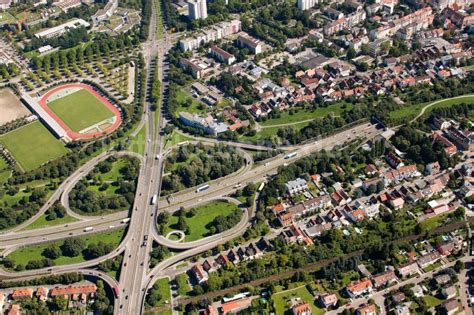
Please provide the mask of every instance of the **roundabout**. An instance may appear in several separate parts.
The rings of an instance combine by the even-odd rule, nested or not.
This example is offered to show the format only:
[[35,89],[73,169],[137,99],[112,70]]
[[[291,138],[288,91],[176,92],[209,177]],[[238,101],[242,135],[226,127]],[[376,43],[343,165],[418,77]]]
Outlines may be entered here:
[[170,240],[176,242],[183,242],[185,238],[185,233],[182,231],[176,230],[168,233],[165,237]]

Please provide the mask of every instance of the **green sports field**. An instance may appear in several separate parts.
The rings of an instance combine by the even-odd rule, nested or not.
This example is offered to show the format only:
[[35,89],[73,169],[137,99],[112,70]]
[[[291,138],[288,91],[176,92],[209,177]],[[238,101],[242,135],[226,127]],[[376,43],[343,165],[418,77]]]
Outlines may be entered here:
[[38,167],[42,164],[60,157],[67,153],[67,150],[61,141],[55,138],[38,120],[34,122],[8,133],[0,136],[0,143],[6,147],[21,167],[26,171],[28,171]]
[[48,103],[47,105],[72,131],[77,132],[89,127],[114,116],[114,113],[104,104],[87,90],[83,89]]

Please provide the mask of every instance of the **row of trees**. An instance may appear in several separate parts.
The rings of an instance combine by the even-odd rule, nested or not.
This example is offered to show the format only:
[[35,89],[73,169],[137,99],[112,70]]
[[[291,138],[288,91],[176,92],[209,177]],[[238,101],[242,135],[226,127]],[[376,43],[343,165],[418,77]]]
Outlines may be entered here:
[[188,188],[228,175],[237,171],[244,165],[244,160],[235,148],[223,144],[219,144],[213,147],[208,147],[201,144],[196,145],[188,145],[179,147],[175,154],[169,156],[166,161],[166,168],[170,171],[170,175],[164,177],[162,184],[163,193],[166,194],[172,193],[181,189]]

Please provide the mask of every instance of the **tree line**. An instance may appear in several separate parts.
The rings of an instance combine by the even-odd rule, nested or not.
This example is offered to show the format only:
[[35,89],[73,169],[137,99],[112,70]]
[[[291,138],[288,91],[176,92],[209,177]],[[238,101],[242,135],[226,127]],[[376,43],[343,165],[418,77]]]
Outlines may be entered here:
[[166,160],[167,169],[170,170],[170,175],[163,177],[162,188],[164,194],[172,193],[181,189],[189,188],[228,175],[237,171],[244,165],[245,161],[235,148],[223,144],[219,144],[215,146],[205,146],[201,143],[197,145],[192,144],[179,147],[175,154],[170,155]]

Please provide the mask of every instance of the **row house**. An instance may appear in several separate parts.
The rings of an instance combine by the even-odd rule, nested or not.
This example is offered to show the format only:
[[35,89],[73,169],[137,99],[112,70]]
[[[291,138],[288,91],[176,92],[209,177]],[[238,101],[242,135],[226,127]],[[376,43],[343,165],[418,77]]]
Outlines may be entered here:
[[400,182],[407,179],[418,175],[419,173],[417,170],[415,163],[411,165],[408,165],[399,167],[398,169],[389,171],[383,174],[382,177],[383,177],[386,184],[390,184],[398,182]]
[[404,166],[404,164],[401,158],[397,156],[394,152],[390,152],[385,156],[385,160],[389,163],[389,165],[395,169],[397,169],[403,166]]
[[339,189],[330,195],[333,205],[338,206],[344,205],[352,201],[351,197],[343,190],[341,189]]
[[459,128],[454,127],[456,126],[450,126],[445,132],[448,138],[463,149],[464,150],[474,150],[474,134],[470,131],[466,130],[462,130]]
[[404,16],[400,18],[394,20],[385,25],[375,29],[370,32],[369,35],[372,40],[385,38],[394,36],[400,29],[405,28],[411,28],[413,32],[417,32],[428,28],[432,24],[434,17],[432,13],[432,7],[427,6],[412,13]]
[[233,64],[236,60],[235,56],[222,49],[215,45],[214,44],[211,48],[211,55],[221,62],[226,64],[229,65]]
[[248,48],[254,55],[258,54],[262,52],[263,46],[261,42],[255,38],[252,37],[247,34],[241,34],[243,35],[239,35],[236,42],[238,46],[244,48]]
[[417,263],[420,268],[424,268],[429,266],[435,263],[442,258],[438,251],[433,251],[422,256],[417,259]]
[[444,20],[448,20],[457,26],[458,28],[463,29],[468,26],[474,24],[474,16],[467,13],[463,11],[458,11],[454,10],[451,8],[446,8],[442,13]]

